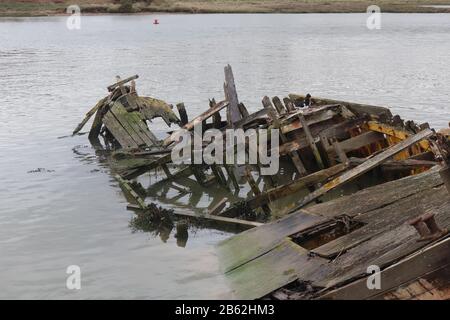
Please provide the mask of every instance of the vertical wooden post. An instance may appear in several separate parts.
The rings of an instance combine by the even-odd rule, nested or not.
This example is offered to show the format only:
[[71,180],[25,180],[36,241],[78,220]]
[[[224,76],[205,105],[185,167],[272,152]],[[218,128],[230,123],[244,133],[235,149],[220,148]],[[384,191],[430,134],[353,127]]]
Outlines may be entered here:
[[[215,112],[212,117],[213,125],[214,128],[220,128],[221,126],[221,116],[219,112]],[[216,102],[214,98],[212,99],[211,99],[209,103],[210,107],[210,108],[214,108],[216,106]]]
[[283,98],[283,101],[287,110],[288,110],[288,112],[292,111],[296,111],[294,110],[296,109],[292,101],[287,97]]
[[315,158],[318,164],[320,169],[324,169],[324,165],[322,160],[318,149],[315,143],[315,141],[313,137],[306,121],[306,120],[302,114],[299,114],[298,117],[301,123],[306,136],[308,142],[311,148]]
[[277,111],[280,115],[286,113],[286,111],[287,111],[285,107],[278,96],[276,96],[272,98],[272,101]]
[[[270,100],[267,96],[265,96],[262,101],[263,106],[268,110],[268,114],[269,118],[273,121],[275,127],[279,129],[280,125],[275,109],[274,109]],[[294,165],[301,176],[303,176],[307,174],[307,172],[301,160],[297,151],[294,151],[289,153]],[[284,143],[288,141],[285,135],[280,131],[280,138],[283,144]]]
[[227,182],[220,167],[215,164],[211,164],[210,167],[212,172],[219,184],[225,187],[227,187]]
[[[251,189],[255,196],[261,195],[261,191],[258,186],[253,177],[251,172],[251,168],[248,166],[246,166],[245,169],[245,175],[248,182],[251,188]],[[266,214],[270,214],[271,212],[270,208],[265,204],[261,206],[261,207]]]
[[161,166],[167,177],[168,178],[172,177],[172,175],[169,169],[166,164],[161,164]]
[[346,164],[350,161],[349,160],[346,154],[342,149],[338,141],[334,139],[332,143],[336,154],[339,158],[341,162],[341,163]]
[[234,174],[234,167],[229,165],[224,165],[226,171],[229,179],[232,183],[236,191],[239,191],[240,189],[240,187],[235,175]]
[[197,181],[200,185],[204,186],[206,181],[206,177],[202,170],[199,169],[197,165],[193,164],[191,166],[193,174]]
[[188,119],[187,113],[186,112],[184,103],[179,103],[176,105],[179,115],[180,115],[181,125],[182,126],[183,126],[189,122]]

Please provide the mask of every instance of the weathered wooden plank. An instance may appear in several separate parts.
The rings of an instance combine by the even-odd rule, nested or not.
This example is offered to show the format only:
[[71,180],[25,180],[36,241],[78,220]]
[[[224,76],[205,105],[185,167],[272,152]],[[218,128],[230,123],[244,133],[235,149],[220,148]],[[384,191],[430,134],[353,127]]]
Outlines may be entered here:
[[[368,121],[367,126],[369,130],[376,131],[398,139],[403,140],[409,137],[415,133],[410,132],[405,129],[392,126],[391,126],[387,124],[375,121]],[[430,145],[428,141],[427,140],[423,140],[418,143],[423,150],[425,151],[430,150]]]
[[213,215],[218,215],[223,209],[226,205],[228,201],[228,198],[224,197],[226,198],[221,199],[219,202],[209,209],[208,210],[208,214]]
[[137,74],[122,80],[121,81],[119,76],[119,81],[107,87],[108,91],[110,92],[117,88],[118,87],[122,86],[127,83],[131,81],[139,78],[139,76]]
[[[442,190],[429,189],[415,194],[373,211],[359,215],[353,221],[361,222],[366,225],[348,234],[338,238],[319,247],[312,250],[315,253],[323,257],[332,258],[358,245],[363,242],[404,223],[409,220],[424,213],[421,208],[428,208],[438,206],[444,202]],[[340,213],[345,215],[345,212]]]
[[130,136],[126,130],[122,126],[109,110],[103,117],[102,121],[114,137],[124,149],[138,148],[139,146]]
[[430,170],[420,174],[406,177],[364,189],[356,193],[343,197],[338,198],[327,202],[308,207],[302,210],[310,213],[330,218],[340,214],[345,214],[351,217],[371,211],[412,195],[416,193],[444,184],[438,174],[437,170],[431,169]]
[[[264,109],[267,109],[267,113],[270,119],[272,120],[274,128],[280,128],[280,122],[277,117],[277,114],[269,98],[269,97],[266,96],[262,98],[262,103],[264,107]],[[298,154],[295,150],[294,152],[289,153],[290,156],[295,167],[301,176],[302,176],[306,175],[307,171]],[[279,135],[282,142],[282,143],[286,143],[288,140],[284,134],[283,135],[282,130],[280,130],[280,135]]]
[[[246,206],[251,209],[255,209],[261,206],[292,194],[299,191],[307,186],[316,184],[324,181],[330,177],[343,171],[348,167],[344,164],[338,164],[336,166],[322,170],[300,178],[284,185],[268,190],[246,201]],[[233,217],[239,215],[239,207],[233,206],[222,212],[221,216]]]
[[311,260],[308,256],[306,250],[286,238],[282,242],[267,253],[227,273],[226,278],[230,284],[230,286],[233,290],[233,298],[242,299],[257,299],[262,297],[277,289],[294,281],[298,278],[298,273],[306,265],[309,270],[324,262],[325,261],[318,259]]
[[398,153],[412,145],[432,135],[434,133],[430,129],[426,129],[400,142],[399,143],[388,148],[383,152],[374,156],[362,164],[348,171],[306,196],[294,210],[297,210],[318,197],[335,188],[357,177],[374,168],[381,163]]
[[[260,119],[266,119],[267,111],[268,110],[264,108],[260,110],[251,114],[245,118],[242,119],[236,122],[234,125],[235,128],[240,128],[252,123],[252,122],[257,120]],[[231,128],[231,126],[227,126],[227,128]]]
[[337,155],[341,163],[348,163],[349,161],[346,154],[342,149],[340,144],[335,140],[334,140],[332,144],[334,148],[335,152]]
[[345,152],[356,150],[360,148],[371,144],[384,139],[384,135],[378,132],[368,131],[370,132],[365,132],[361,134],[346,140],[338,142],[341,149]]
[[[364,116],[353,119],[345,120],[344,122],[338,123],[329,127],[325,129],[320,132],[321,140],[326,139],[332,138],[339,139],[344,139],[347,137],[349,130],[350,130],[362,125],[367,122],[368,118]],[[324,147],[328,147],[325,144]]]
[[113,113],[119,121],[129,132],[136,141],[138,138],[143,141],[147,146],[151,146],[157,143],[157,139],[149,129],[143,120],[138,112],[129,112],[118,102],[116,102],[111,109]]
[[434,270],[439,266],[450,268],[450,256],[448,253],[450,250],[450,238],[432,245],[395,264],[390,266],[381,272],[380,275],[382,282],[381,290],[369,290],[367,287],[367,278],[365,277],[340,288],[328,292],[320,297],[322,299],[347,299],[367,299],[380,298],[389,291],[407,282],[424,275]]
[[[206,120],[212,116],[217,112],[228,106],[228,101],[222,101],[218,103],[212,108],[210,108],[206,111],[199,115],[182,127],[182,129],[187,130],[191,130],[195,127],[194,126],[201,123],[205,120]],[[166,146],[175,141],[175,139],[179,134],[179,130],[177,130],[164,140],[163,145]]]
[[[313,105],[339,104],[344,105],[352,111],[358,115],[369,114],[377,117],[384,116],[389,118],[393,116],[392,115],[389,109],[385,107],[376,106],[343,101],[316,97],[312,97],[311,100]],[[289,94],[290,99],[293,101],[303,101],[306,96],[304,95],[293,94]]]
[[74,135],[81,131],[81,130],[84,126],[89,120],[104,104],[107,99],[108,98],[104,98],[97,102],[97,103],[93,108],[86,113],[85,117],[79,125],[78,123],[78,125],[73,132],[72,135]]
[[285,114],[287,111],[285,107],[278,96],[276,96],[272,98],[272,101],[277,111],[280,115]]
[[[338,111],[331,109],[327,110],[326,110],[312,114],[311,114],[307,117],[305,117],[308,126],[329,120],[338,115]],[[285,134],[289,132],[301,129],[303,127],[299,119],[298,120],[298,115],[296,112],[295,117],[296,119],[291,122],[292,123],[286,124],[282,123],[284,124],[281,126],[281,132]]]
[[288,236],[299,232],[319,223],[326,221],[326,219],[316,216],[305,214],[299,211],[299,213],[287,216],[283,218],[261,226],[255,229],[252,229],[225,240],[218,244],[217,248],[221,259],[221,269],[227,272],[265,253],[269,251],[278,245]]
[[176,106],[180,116],[180,123],[183,127],[185,125],[189,122],[188,120],[188,116],[185,107],[184,103],[178,103]]
[[128,133],[129,135],[139,146],[147,144],[146,139],[148,139],[144,134],[140,133],[140,131],[137,127],[133,120],[128,117],[128,112],[120,102],[115,102],[110,111],[116,118],[117,120]]
[[[412,169],[420,167],[424,167],[429,168],[438,165],[438,162],[434,161],[426,160],[404,159],[406,160],[388,160],[382,164],[381,163],[381,167],[383,167],[387,169],[391,168],[396,169]],[[350,165],[359,165],[366,161],[366,159],[352,157],[349,159]]]
[[140,114],[137,112],[129,112],[128,114],[129,120],[133,122],[136,126],[135,127],[135,131],[139,131],[140,134],[146,142],[148,146],[152,146],[156,144],[158,144],[158,140],[156,137],[150,130],[143,119],[142,119]]
[[311,149],[315,158],[320,169],[324,169],[324,165],[318,149],[315,143],[315,140],[312,135],[306,120],[302,114],[299,114],[298,117],[302,126],[308,142]]
[[[210,226],[212,227],[216,225],[228,226],[235,229],[241,231],[261,226],[264,224],[256,222],[230,218],[221,217],[213,215],[205,214],[198,214],[190,212],[186,210],[187,211],[175,211],[172,213],[176,216],[183,218],[191,219],[194,221],[201,221],[203,226]],[[143,211],[138,205],[128,204],[127,209],[134,211]]]

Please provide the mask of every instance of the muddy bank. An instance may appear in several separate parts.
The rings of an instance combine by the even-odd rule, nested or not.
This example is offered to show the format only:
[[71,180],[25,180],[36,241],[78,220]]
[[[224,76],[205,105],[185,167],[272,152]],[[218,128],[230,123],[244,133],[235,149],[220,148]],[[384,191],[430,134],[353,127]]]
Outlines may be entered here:
[[[369,1],[350,0],[344,1],[329,1],[321,0],[312,2],[307,0],[294,1],[290,0],[275,1],[271,0],[252,1],[248,0],[241,1],[221,0],[216,1],[206,0],[185,1],[171,0],[149,0],[145,1],[123,0],[79,0],[78,3],[85,14],[133,14],[157,12],[176,13],[358,13],[365,12],[368,6],[374,4]],[[65,14],[66,8],[73,3],[63,0],[34,0],[8,1],[0,3],[0,16],[44,16]],[[404,2],[387,0],[378,2],[382,12],[413,13],[450,13],[450,0],[421,0]]]

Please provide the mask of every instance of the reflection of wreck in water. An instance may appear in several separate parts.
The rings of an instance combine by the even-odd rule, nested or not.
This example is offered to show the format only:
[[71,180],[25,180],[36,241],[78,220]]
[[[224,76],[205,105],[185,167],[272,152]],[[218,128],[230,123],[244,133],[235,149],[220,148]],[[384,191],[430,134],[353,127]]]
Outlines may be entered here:
[[[230,66],[225,67],[225,100],[216,103],[214,98],[205,112],[190,121],[182,103],[177,105],[179,119],[170,106],[161,100],[137,96],[134,80],[137,76],[120,81],[109,87],[110,94],[96,105],[73,133],[79,132],[85,123],[95,114],[89,137],[96,147],[114,150],[109,162],[129,203],[128,208],[152,221],[180,222],[177,233],[186,235],[186,221],[209,227],[243,232],[220,243],[218,249],[222,267],[238,298],[304,299],[329,298],[441,299],[449,298],[449,241],[447,229],[450,225],[450,148],[447,130],[437,133],[426,124],[419,125],[392,115],[388,108],[292,94],[283,99],[263,97],[261,110],[250,114],[238,98]],[[147,121],[160,116],[169,124],[175,123],[192,133],[195,123],[202,123],[204,130],[215,128],[223,131],[229,128],[279,129],[281,165],[280,173],[273,176],[260,176],[261,165],[225,165],[211,164],[174,165],[171,160],[174,131],[165,140],[158,140],[149,129]],[[369,290],[366,284],[369,266],[375,266],[381,269],[382,286],[380,290]],[[172,208],[169,212],[145,202],[147,198]]]

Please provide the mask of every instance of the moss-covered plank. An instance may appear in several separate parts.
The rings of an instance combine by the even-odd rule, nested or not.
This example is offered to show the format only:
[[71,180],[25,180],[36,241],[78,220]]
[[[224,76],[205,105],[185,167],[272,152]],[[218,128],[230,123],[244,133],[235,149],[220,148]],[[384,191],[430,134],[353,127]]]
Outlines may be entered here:
[[138,148],[139,146],[131,137],[128,133],[118,121],[114,115],[109,110],[104,116],[102,120],[104,124],[114,137],[124,149]]
[[312,215],[306,214],[300,211],[299,213],[293,214],[257,228],[251,229],[235,236],[227,239],[218,244],[218,250],[221,268],[225,273],[265,253],[277,246],[287,237],[291,235],[311,227],[315,225],[327,221],[324,218]]
[[131,115],[120,102],[116,101],[110,110],[114,115],[119,122],[124,128],[132,138],[139,146],[143,146],[147,145],[148,137],[140,131],[140,129],[137,125],[136,120],[129,116]]
[[328,262],[326,260],[316,257],[312,258],[308,256],[308,252],[304,249],[288,239],[284,239],[280,244],[267,253],[227,273],[226,277],[233,292],[234,298],[241,299],[258,299],[302,277],[301,273],[308,273],[312,270],[315,270],[320,264]]

